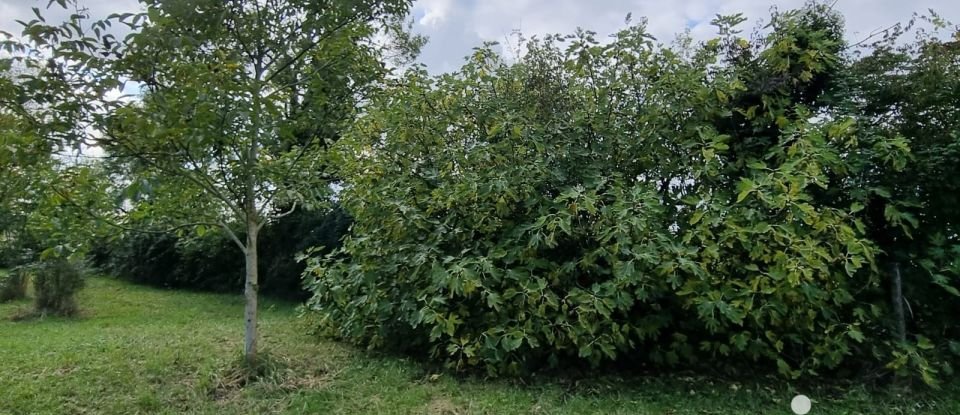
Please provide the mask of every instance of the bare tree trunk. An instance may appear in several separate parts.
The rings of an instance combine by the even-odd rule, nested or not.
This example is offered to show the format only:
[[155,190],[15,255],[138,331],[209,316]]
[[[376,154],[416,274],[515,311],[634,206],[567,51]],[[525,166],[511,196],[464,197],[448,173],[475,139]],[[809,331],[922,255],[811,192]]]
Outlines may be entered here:
[[902,342],[906,341],[906,329],[904,309],[903,305],[902,286],[902,282],[899,262],[893,261],[890,266],[891,286],[891,299],[895,321],[895,333],[897,341]]
[[257,326],[258,296],[258,258],[257,249],[258,227],[257,223],[253,220],[249,218],[247,225],[247,238],[245,256],[245,288],[244,292],[245,298],[245,329],[244,356],[247,363],[252,365],[256,363],[257,357],[257,339],[258,335]]
[[245,255],[246,278],[245,285],[245,331],[244,354],[246,362],[251,366],[257,363],[257,343],[258,271],[257,240],[260,227],[259,211],[256,205],[257,196],[256,189],[256,168],[258,160],[259,144],[258,140],[261,133],[262,89],[261,78],[263,74],[262,58],[255,63],[255,75],[256,83],[252,92],[251,135],[249,148],[247,149],[245,194],[244,201],[244,209],[247,233],[247,239]]

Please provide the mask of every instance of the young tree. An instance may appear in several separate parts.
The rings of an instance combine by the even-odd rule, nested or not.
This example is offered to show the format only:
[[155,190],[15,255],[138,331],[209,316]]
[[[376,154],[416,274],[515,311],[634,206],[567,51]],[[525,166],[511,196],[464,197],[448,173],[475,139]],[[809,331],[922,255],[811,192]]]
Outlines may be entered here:
[[[153,201],[137,207],[133,216],[152,215],[175,227],[195,226],[201,232],[213,224],[228,233],[245,256],[245,359],[252,364],[257,357],[258,233],[266,223],[290,211],[280,212],[277,207],[311,204],[327,186],[321,149],[336,139],[341,128],[357,111],[365,91],[386,73],[383,39],[404,40],[402,52],[414,52],[422,40],[404,35],[400,23],[410,5],[410,0],[229,0],[143,0],[147,12],[139,14],[116,14],[103,21],[90,21],[81,10],[68,23],[51,27],[40,19],[25,23],[24,34],[30,42],[12,50],[31,53],[41,73],[28,84],[52,111],[49,117],[63,124],[59,138],[101,146],[108,155],[128,162],[124,167],[131,180],[130,193],[148,192],[152,180],[179,187],[180,192],[141,199]],[[110,91],[125,82],[140,84],[142,95],[135,100],[111,99]],[[109,31],[122,24],[134,31],[120,41]],[[237,235],[228,224],[239,221],[244,232]]]
[[[109,211],[110,207],[105,197],[110,184],[98,163],[83,162],[70,158],[60,147],[42,139],[36,132],[44,130],[28,108],[19,108],[23,111],[10,111],[10,106],[1,106],[0,112],[0,213],[0,265],[13,269],[22,295],[26,282],[25,275],[33,275],[37,314],[73,315],[77,310],[74,296],[83,284],[82,273],[77,260],[83,258],[89,245],[88,241],[98,232],[98,226],[86,213]],[[0,78],[0,102],[18,101],[16,80],[4,72]]]

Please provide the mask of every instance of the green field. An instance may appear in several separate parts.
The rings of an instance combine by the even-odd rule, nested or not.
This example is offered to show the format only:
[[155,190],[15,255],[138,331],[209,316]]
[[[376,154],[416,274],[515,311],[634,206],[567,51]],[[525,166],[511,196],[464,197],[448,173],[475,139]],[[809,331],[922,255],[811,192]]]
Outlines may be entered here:
[[29,306],[27,301],[0,306],[0,414],[42,413],[61,414],[86,413],[410,413],[443,414],[480,413],[503,414],[517,413],[570,414],[601,413],[642,414],[730,414],[753,413],[790,414],[789,401],[796,393],[806,393],[814,399],[812,414],[960,413],[958,388],[952,385],[938,392],[868,392],[859,387],[823,387],[816,391],[799,390],[785,382],[759,379],[746,383],[719,382],[695,377],[674,376],[669,378],[633,377],[627,379],[611,376],[583,379],[532,379],[522,383],[478,378],[458,379],[448,374],[430,372],[421,365],[402,358],[374,355],[310,336],[308,323],[297,317],[295,304],[266,301],[263,306],[261,341],[273,370],[264,379],[244,385],[233,368],[240,355],[242,297],[158,290],[101,278],[91,279],[80,299],[84,314],[74,321],[53,318],[15,322],[8,317]]

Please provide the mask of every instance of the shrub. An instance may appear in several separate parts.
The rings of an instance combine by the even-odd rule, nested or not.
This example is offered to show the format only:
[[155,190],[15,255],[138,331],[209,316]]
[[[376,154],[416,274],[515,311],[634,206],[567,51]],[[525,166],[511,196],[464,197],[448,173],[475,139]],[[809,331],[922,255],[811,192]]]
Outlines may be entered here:
[[123,279],[133,282],[147,284],[160,287],[177,287],[180,276],[175,271],[180,258],[177,252],[177,239],[171,235],[130,232],[126,232],[111,240],[102,240],[92,251],[92,262],[104,271]]
[[285,298],[304,300],[309,296],[303,284],[302,275],[305,269],[305,263],[296,260],[297,255],[312,247],[322,254],[340,248],[342,239],[351,223],[351,218],[340,206],[334,205],[331,210],[321,211],[299,210],[275,223],[269,224],[260,232],[260,269],[261,281],[264,293]]
[[0,269],[5,269],[12,268],[16,263],[16,252],[10,247],[8,243],[3,243],[4,235],[0,231]]
[[[173,287],[220,292],[240,292],[244,278],[244,258],[243,254],[229,237],[219,232],[206,234],[201,237],[182,237],[176,240],[176,261],[168,265],[175,269],[167,278],[174,279]],[[245,237],[239,234],[240,239]]]
[[[103,240],[91,250],[90,261],[105,272],[125,280],[159,287],[220,292],[239,292],[243,289],[244,258],[233,241],[221,232],[209,231],[202,235],[181,235],[125,232],[112,240]],[[261,230],[259,241],[261,292],[268,295],[301,300],[306,298],[307,294],[302,285],[301,278],[305,265],[296,261],[296,255],[310,247],[323,246],[323,253],[338,247],[340,240],[350,223],[350,219],[341,208],[335,207],[328,211],[316,211],[298,210],[274,223],[270,223]],[[238,232],[240,239],[245,236]]]
[[[774,369],[791,378],[871,365],[903,372],[912,370],[932,384],[931,354],[960,344],[945,330],[935,342],[920,334],[899,345],[890,337],[888,301],[877,259],[882,253],[863,215],[867,190],[883,195],[863,178],[909,160],[904,140],[857,129],[858,115],[844,99],[842,20],[825,6],[813,4],[801,10],[774,14],[770,33],[752,41],[736,36],[737,17],[716,19],[722,36],[697,46],[658,47],[638,24],[617,34],[609,44],[600,45],[590,32],[532,42],[518,63],[506,64],[489,48],[479,48],[459,72],[434,78],[418,67],[373,102],[351,132],[334,147],[340,175],[346,183],[339,199],[355,222],[339,251],[310,257],[307,276],[313,296],[308,303],[327,333],[361,345],[425,353],[458,369],[481,367],[493,375],[521,373],[563,361],[591,363],[632,360],[654,365],[729,364]],[[929,263],[950,303],[946,293],[956,289],[943,271],[956,263]],[[910,222],[893,207],[880,211],[890,221]],[[933,329],[951,320],[934,316]]]
[[29,276],[24,268],[17,267],[7,273],[0,271],[0,302],[4,302],[26,298],[27,287],[29,280]]
[[41,315],[74,316],[78,311],[76,295],[84,287],[84,277],[83,266],[77,262],[65,259],[53,259],[39,263],[35,267],[35,273],[33,277],[33,284],[35,292],[35,312]]

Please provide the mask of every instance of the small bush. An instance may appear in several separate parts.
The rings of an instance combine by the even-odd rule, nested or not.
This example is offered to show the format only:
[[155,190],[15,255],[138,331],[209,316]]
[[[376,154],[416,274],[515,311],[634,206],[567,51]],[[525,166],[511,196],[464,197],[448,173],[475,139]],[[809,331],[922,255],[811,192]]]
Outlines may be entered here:
[[27,283],[30,279],[26,271],[20,268],[16,268],[8,274],[0,273],[0,303],[10,301],[26,298]]
[[0,244],[0,269],[9,268],[15,263],[15,254],[13,250],[8,246],[4,244]]
[[57,259],[38,265],[36,274],[34,276],[34,288],[36,293],[35,304],[35,311],[41,315],[74,316],[78,310],[76,299],[76,295],[84,285],[84,275],[81,264],[63,259]]

